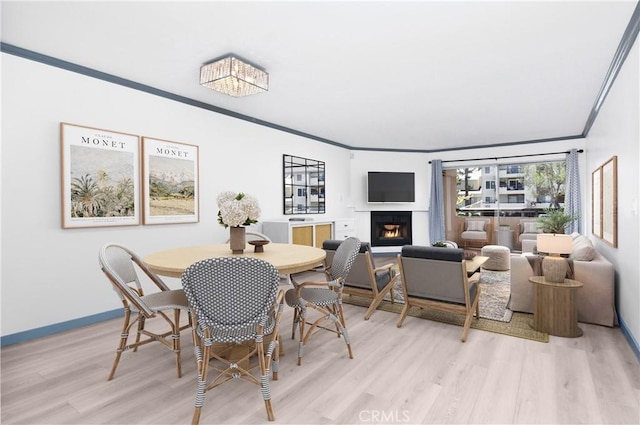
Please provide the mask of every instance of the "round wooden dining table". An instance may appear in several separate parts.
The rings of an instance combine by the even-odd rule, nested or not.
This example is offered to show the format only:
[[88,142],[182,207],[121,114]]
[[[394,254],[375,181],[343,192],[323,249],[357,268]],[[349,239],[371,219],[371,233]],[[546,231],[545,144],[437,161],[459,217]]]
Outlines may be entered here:
[[243,254],[232,254],[229,244],[224,244],[178,247],[150,254],[143,258],[144,263],[156,274],[169,277],[180,278],[184,270],[190,265],[200,260],[208,258],[231,257],[250,257],[262,259],[274,265],[280,274],[286,275],[306,271],[322,264],[326,254],[322,249],[303,245],[274,243],[269,243],[263,247],[264,252],[254,252],[254,247],[247,244]]

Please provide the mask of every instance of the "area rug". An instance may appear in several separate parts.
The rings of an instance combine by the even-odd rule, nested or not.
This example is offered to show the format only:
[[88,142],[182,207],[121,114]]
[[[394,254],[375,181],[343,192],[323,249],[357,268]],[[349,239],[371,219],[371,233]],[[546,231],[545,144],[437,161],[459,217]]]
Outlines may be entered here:
[[[549,339],[547,333],[536,331],[531,328],[529,324],[532,319],[532,314],[513,312],[510,322],[503,322],[482,318],[471,321],[471,328],[496,333],[547,343]],[[464,325],[464,316],[456,314],[429,309],[423,309],[416,307],[412,307],[407,315],[415,317],[460,326]],[[352,295],[345,295],[343,301],[349,304],[368,307],[371,301],[369,298]],[[403,303],[397,302],[393,304],[389,301],[384,300],[378,307],[378,310],[393,312],[398,314],[402,311]]]
[[482,270],[480,274],[480,298],[479,303],[480,317],[503,322],[508,322],[512,319],[513,312],[507,308],[510,297],[510,271],[496,271]]
[[[510,295],[510,271],[503,272],[497,271],[490,271],[482,269],[480,277],[480,284],[481,292],[479,309],[480,313],[480,319],[472,321],[471,328],[522,338],[542,342],[548,342],[548,334],[534,330],[529,325],[532,319],[532,314],[513,312],[507,308]],[[429,309],[412,307],[407,315],[411,316],[460,326],[464,326],[464,316],[456,314]],[[394,291],[394,297],[395,303],[391,304],[389,296],[379,305],[378,309],[399,314],[403,308],[404,300],[401,283],[398,278]],[[368,307],[371,301],[369,298],[352,295],[345,295],[343,301],[350,304]]]

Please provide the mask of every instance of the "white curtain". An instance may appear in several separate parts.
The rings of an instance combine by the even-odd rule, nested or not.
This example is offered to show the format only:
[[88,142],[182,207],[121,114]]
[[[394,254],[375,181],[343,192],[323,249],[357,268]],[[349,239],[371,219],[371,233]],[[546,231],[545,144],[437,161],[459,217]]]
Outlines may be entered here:
[[433,243],[446,240],[445,218],[444,211],[444,196],[442,170],[442,160],[432,160],[431,163],[432,168],[431,183],[431,193],[429,209],[429,233],[430,243]]
[[566,158],[565,204],[565,212],[574,217],[574,220],[567,225],[566,229],[566,233],[581,232],[581,190],[580,183],[578,154],[577,149],[571,149]]

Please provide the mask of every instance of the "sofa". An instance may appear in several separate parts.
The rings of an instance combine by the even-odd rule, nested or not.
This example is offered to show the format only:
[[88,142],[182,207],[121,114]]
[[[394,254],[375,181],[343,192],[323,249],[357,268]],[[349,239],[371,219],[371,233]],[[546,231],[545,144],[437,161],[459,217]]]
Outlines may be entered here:
[[[578,314],[578,321],[581,322],[607,326],[611,327],[617,325],[617,316],[615,310],[615,296],[614,291],[615,281],[613,265],[597,251],[587,237],[578,233],[573,233],[573,252],[569,257],[571,261],[573,270],[573,279],[583,283],[583,287],[579,289],[577,294]],[[534,292],[533,285],[527,279],[535,273],[528,256],[536,256],[535,246],[528,244],[528,248],[534,252],[524,252],[524,246],[522,254],[511,254],[510,258],[511,290],[511,295],[508,307],[513,311],[533,313]]]

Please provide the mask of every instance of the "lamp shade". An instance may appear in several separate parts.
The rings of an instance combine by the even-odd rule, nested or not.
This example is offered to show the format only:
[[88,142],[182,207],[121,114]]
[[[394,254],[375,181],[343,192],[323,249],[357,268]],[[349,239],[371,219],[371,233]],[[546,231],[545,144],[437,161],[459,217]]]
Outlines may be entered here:
[[557,255],[562,254],[571,254],[573,247],[573,239],[571,235],[555,234],[537,234],[537,250],[540,252]]

